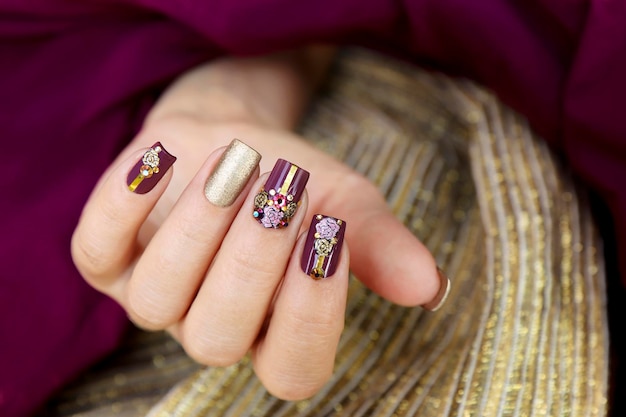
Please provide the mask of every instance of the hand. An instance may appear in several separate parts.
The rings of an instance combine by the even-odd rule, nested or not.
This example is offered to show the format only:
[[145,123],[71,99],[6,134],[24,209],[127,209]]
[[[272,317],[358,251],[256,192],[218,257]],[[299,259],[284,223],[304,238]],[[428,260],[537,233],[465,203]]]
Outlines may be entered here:
[[[351,268],[366,285],[393,301],[406,305],[422,304],[431,300],[440,288],[434,262],[427,250],[392,216],[376,188],[363,177],[326,155],[312,148],[295,135],[270,123],[226,117],[224,122],[212,112],[197,112],[172,105],[164,107],[163,101],[153,112],[144,129],[105,174],[89,200],[73,239],[73,256],[78,267],[92,285],[116,299],[138,325],[153,329],[167,328],[194,358],[205,364],[224,365],[236,362],[251,347],[256,372],[270,392],[284,399],[300,399],[314,394],[331,374],[337,342],[343,323],[347,282],[348,250],[345,246],[335,276],[323,281],[310,280],[299,268],[304,236],[297,240],[299,228],[304,229],[315,212],[347,220],[347,241],[352,253]],[[252,198],[265,179],[253,174],[238,199],[227,209],[212,207],[203,195],[204,182],[215,165],[221,150],[215,151],[204,164],[204,157],[217,147],[227,144],[231,137],[242,138],[263,155],[262,172],[268,171],[278,157],[289,160],[310,171],[309,193],[288,228],[280,231],[264,230],[251,217]],[[129,192],[125,183],[126,175],[140,156],[157,139],[162,140],[168,150],[180,157],[174,172],[170,170],[149,194],[139,196]],[[173,88],[165,98],[167,103],[177,103],[177,97],[186,97],[185,104],[193,102],[183,88]],[[280,239],[262,239],[271,232],[282,233]],[[276,266],[271,271],[267,269],[268,254]],[[243,257],[232,247],[246,249],[249,255]],[[264,249],[253,255],[251,248],[260,246]],[[257,280],[259,268],[266,279]]]

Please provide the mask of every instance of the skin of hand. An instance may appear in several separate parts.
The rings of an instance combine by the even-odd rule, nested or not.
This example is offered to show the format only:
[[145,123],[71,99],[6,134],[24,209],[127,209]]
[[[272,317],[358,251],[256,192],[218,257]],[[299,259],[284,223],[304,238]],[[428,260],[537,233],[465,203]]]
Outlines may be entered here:
[[[313,147],[291,131],[333,53],[324,48],[312,48],[305,52],[267,58],[227,59],[204,65],[184,75],[168,89],[146,120],[142,130],[104,174],[87,205],[72,240],[72,253],[77,266],[89,284],[117,300],[137,325],[149,329],[168,329],[194,359],[208,365],[224,366],[237,362],[251,348],[256,373],[270,392],[283,399],[296,400],[313,396],[331,376],[336,346],[343,327],[348,266],[365,285],[391,301],[409,307],[432,301],[440,288],[434,259],[425,247],[393,216],[378,190],[369,181],[345,165]],[[251,237],[236,226],[251,214],[250,200],[264,179],[255,174],[230,211],[193,212],[194,218],[215,218],[200,228],[196,223],[186,228],[180,213],[200,205],[193,203],[211,170],[230,139],[238,138],[262,154],[260,173],[267,173],[278,158],[290,160],[311,173],[305,198],[282,243],[275,243],[281,268],[266,286],[254,281],[259,274],[240,272],[239,278],[194,278],[186,287],[187,295],[164,297],[184,285],[177,281],[173,288],[137,284],[150,282],[150,277],[136,277],[149,256],[161,263],[169,243],[152,244],[167,227],[179,232],[176,240],[200,241],[194,230],[214,230],[217,224],[227,224],[215,234],[226,248]],[[321,282],[302,278],[299,262],[307,220],[319,212],[347,221],[346,246],[335,276]],[[143,150],[159,139],[179,161],[166,175],[142,213],[125,217],[119,212],[131,209],[123,188],[116,187]],[[250,305],[244,295],[265,290],[267,302],[248,311],[253,317],[249,328],[241,324],[241,305]],[[213,269],[227,249],[199,262],[185,251],[175,260],[186,265],[213,261]],[[258,258],[254,271],[264,270],[268,260]],[[121,245],[116,229],[122,230],[127,245]],[[201,243],[213,248],[216,239]],[[232,284],[242,277],[243,287]],[[110,195],[120,192],[119,200]],[[107,241],[103,236],[115,236]]]

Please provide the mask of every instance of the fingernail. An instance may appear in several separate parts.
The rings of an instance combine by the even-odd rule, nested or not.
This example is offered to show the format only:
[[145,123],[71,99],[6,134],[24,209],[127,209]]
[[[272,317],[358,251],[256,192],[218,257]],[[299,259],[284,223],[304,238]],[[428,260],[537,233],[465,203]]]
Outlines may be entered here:
[[259,163],[261,156],[257,151],[235,138],[226,149],[222,155],[214,170],[208,178],[205,187],[205,195],[208,201],[217,206],[224,207],[228,207],[235,201],[247,184]]
[[422,305],[423,308],[429,311],[436,311],[442,307],[446,300],[449,294],[450,290],[450,280],[442,270],[438,266],[437,268],[438,278],[440,283],[440,287],[438,292],[434,299],[426,304]]
[[305,170],[283,159],[279,159],[276,163],[261,191],[255,196],[253,216],[265,227],[277,229],[287,227],[289,222],[296,212],[300,202],[301,197],[309,177],[309,173]]
[[313,217],[307,236],[301,263],[302,270],[312,278],[316,280],[332,276],[336,270],[339,260],[346,227],[346,222],[335,218],[318,214]]
[[156,142],[150,149],[145,152],[143,156],[129,173],[127,179],[127,183],[129,190],[138,194],[144,194],[152,190],[161,179],[176,160],[176,157],[166,151],[160,142]]

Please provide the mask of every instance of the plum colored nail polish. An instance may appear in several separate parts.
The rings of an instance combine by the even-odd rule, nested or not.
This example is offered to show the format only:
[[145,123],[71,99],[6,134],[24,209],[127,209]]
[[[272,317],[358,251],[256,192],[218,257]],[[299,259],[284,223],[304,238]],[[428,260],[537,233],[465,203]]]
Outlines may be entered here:
[[313,217],[307,236],[301,263],[302,270],[313,279],[318,280],[332,276],[336,270],[338,264],[343,243],[346,226],[345,221],[328,216],[318,214]]
[[138,194],[144,194],[153,189],[163,176],[176,160],[176,157],[166,151],[160,142],[156,142],[152,147],[145,152],[143,156],[130,171],[127,178],[127,183],[129,190]]
[[276,163],[261,191],[255,196],[253,216],[265,227],[277,229],[287,227],[291,219],[295,214],[298,208],[304,190],[309,177],[309,172],[283,159],[279,159]]

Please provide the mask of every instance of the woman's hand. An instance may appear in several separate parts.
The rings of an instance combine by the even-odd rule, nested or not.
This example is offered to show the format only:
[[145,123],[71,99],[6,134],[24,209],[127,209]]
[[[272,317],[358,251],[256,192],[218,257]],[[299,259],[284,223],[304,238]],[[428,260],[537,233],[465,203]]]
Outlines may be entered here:
[[[258,375],[270,391],[283,398],[298,399],[313,395],[331,375],[336,348],[343,326],[348,280],[348,252],[342,245],[345,222],[329,216],[315,216],[313,230],[323,234],[317,239],[312,235],[300,235],[301,229],[306,228],[307,198],[305,186],[308,175],[305,171],[284,161],[277,165],[278,175],[259,177],[258,154],[241,142],[235,141],[227,149],[221,148],[209,156],[163,219],[147,221],[148,216],[164,193],[172,176],[173,157],[161,142],[133,153],[110,170],[87,203],[73,239],[73,256],[81,272],[94,287],[116,299],[139,326],[149,329],[167,329],[180,341],[190,356],[204,364],[224,366],[238,362],[251,348]],[[311,268],[320,259],[325,278],[319,281]],[[279,222],[268,221],[270,211],[282,208]],[[145,226],[156,231],[148,238],[139,237]],[[328,247],[311,250],[321,238]],[[268,208],[266,217],[260,218],[258,212]]]
[[[336,347],[344,321],[348,268],[348,245],[351,253],[350,269],[368,286],[390,300],[405,305],[419,305],[433,301],[441,287],[432,256],[415,237],[394,218],[377,189],[362,176],[314,148],[286,129],[295,117],[280,109],[294,108],[270,97],[265,108],[258,95],[232,94],[228,82],[266,77],[271,91],[283,91],[288,103],[295,78],[279,75],[285,73],[284,61],[258,64],[236,61],[206,65],[188,74],[175,84],[154,109],[142,130],[101,179],[84,210],[71,244],[75,263],[91,285],[116,299],[138,325],[151,329],[168,329],[194,359],[209,365],[231,365],[252,348],[255,370],[269,391],[284,399],[300,399],[313,395],[331,375]],[[263,156],[260,172],[268,172],[279,157],[311,172],[306,194],[303,190],[300,206],[286,228],[276,230],[263,227],[253,216],[256,196],[268,177],[252,169],[233,202],[225,208],[206,199],[205,185],[231,138],[239,137]],[[341,220],[347,237],[331,278],[314,281],[300,260],[317,256],[304,241],[308,238],[303,232],[317,213]],[[159,180],[145,195],[130,191],[127,186],[136,179],[137,163],[156,140],[163,141],[162,147],[179,158],[173,169],[159,171]]]

